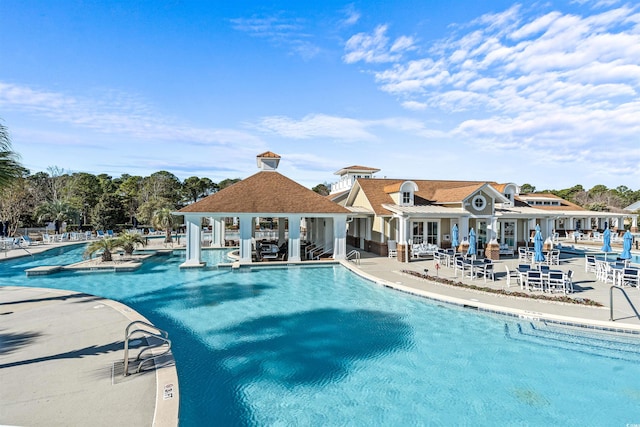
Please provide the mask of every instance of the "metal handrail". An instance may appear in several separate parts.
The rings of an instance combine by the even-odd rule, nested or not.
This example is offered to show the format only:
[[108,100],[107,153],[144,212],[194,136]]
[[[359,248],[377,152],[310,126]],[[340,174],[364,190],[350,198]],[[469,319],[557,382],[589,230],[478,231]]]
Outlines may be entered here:
[[[155,359],[159,358],[167,354],[171,349],[171,341],[161,337],[157,337],[165,342],[158,344],[146,347],[141,350],[136,359],[136,361],[142,360],[138,365],[136,370],[136,374],[140,372],[143,364],[149,361],[155,361]],[[141,355],[146,351],[155,349],[164,346],[165,344],[167,345],[166,349],[161,353],[141,360]]]
[[360,264],[361,255],[360,252],[354,249],[355,250],[350,251],[346,256],[347,260],[351,260],[353,257],[355,260],[356,264]]
[[614,285],[610,287],[610,321],[615,321],[613,318],[613,310],[614,312],[613,303],[613,289],[619,289],[622,293],[633,310],[639,321],[640,319],[640,315],[631,301],[625,290],[622,287]]
[[[124,353],[124,364],[123,375],[125,376],[129,375],[128,369],[129,361],[129,342],[132,336],[137,333],[143,333],[147,336],[157,338],[163,342],[159,344],[149,345],[141,349],[141,350],[135,360],[140,360],[142,354],[146,351],[161,347],[167,344],[167,348],[163,353],[144,359],[138,366],[136,373],[140,371],[142,365],[149,360],[153,360],[166,354],[171,350],[171,342],[168,338],[168,332],[165,331],[149,323],[142,321],[133,321],[125,328]],[[133,330],[129,330],[135,325],[140,325],[143,326]],[[158,332],[154,332],[148,329],[152,329]]]

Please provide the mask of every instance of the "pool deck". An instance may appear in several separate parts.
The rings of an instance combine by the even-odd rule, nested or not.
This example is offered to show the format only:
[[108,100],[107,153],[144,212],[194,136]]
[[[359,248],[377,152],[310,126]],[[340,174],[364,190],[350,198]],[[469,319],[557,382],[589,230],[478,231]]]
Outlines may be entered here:
[[[73,292],[47,289],[0,286],[0,421],[0,425],[142,425],[177,426],[179,405],[177,373],[175,365],[169,364],[143,374],[126,377],[114,374],[123,358],[124,329],[132,321],[146,319],[125,305],[104,298]],[[614,321],[610,321],[610,285],[595,281],[595,274],[584,272],[584,256],[562,257],[559,269],[573,269],[576,291],[571,297],[589,299],[601,303],[603,307],[553,302],[496,294],[433,282],[402,272],[407,270],[430,275],[465,283],[505,291],[521,291],[514,283],[507,289],[504,265],[514,270],[518,263],[517,258],[501,259],[496,266],[496,280],[455,278],[453,268],[441,266],[437,271],[433,259],[415,259],[402,264],[394,258],[381,257],[362,251],[360,262],[342,261],[343,265],[379,284],[421,296],[470,308],[507,314],[527,319],[542,319],[575,325],[640,334],[640,322],[621,293],[614,293]],[[640,290],[627,287],[626,292],[633,304],[640,308]],[[14,249],[0,255],[1,260],[25,255],[24,250]],[[28,247],[32,254],[60,245],[50,244]],[[156,244],[145,249],[169,250],[156,238]]]
[[[97,426],[131,425],[176,426],[178,422],[179,398],[177,371],[171,357],[165,359],[162,366],[124,377],[123,370],[125,328],[132,321],[150,322],[131,308],[112,300],[75,292],[50,289],[0,286],[0,425],[41,426],[63,425],[68,426],[90,425]],[[34,254],[51,248],[53,244],[27,248]],[[21,256],[23,251],[13,249],[6,258]],[[129,357],[136,355],[134,350]]]

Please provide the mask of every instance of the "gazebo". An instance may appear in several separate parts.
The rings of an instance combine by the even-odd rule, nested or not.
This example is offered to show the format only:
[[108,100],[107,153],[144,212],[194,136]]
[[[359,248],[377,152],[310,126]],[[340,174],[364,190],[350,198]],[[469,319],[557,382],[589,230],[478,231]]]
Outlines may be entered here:
[[257,156],[258,173],[183,208],[174,214],[184,216],[186,227],[186,260],[180,267],[200,267],[206,265],[201,260],[202,228],[203,218],[208,218],[212,227],[212,246],[224,247],[225,218],[239,218],[239,263],[252,263],[252,243],[256,227],[255,223],[257,218],[277,218],[278,222],[279,238],[288,244],[288,261],[293,262],[301,261],[301,223],[306,225],[307,241],[323,246],[333,252],[332,257],[338,259],[346,259],[346,242],[347,218],[352,212],[286,177],[276,171],[281,157],[273,152],[265,152]]

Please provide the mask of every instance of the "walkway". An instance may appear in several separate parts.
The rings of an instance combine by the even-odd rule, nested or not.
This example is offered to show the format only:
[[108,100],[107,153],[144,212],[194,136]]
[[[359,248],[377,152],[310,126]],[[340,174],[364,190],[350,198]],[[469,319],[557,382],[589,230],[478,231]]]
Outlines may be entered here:
[[34,288],[0,287],[0,391],[0,425],[56,426],[89,425],[95,426],[134,425],[177,426],[179,400],[176,368],[173,364],[144,373],[125,377],[118,373],[122,371],[124,330],[132,320],[147,320],[122,304],[102,298],[73,292]]
[[[573,298],[589,299],[601,303],[604,307],[594,307],[576,304],[552,302],[508,296],[466,289],[425,280],[401,272],[405,270],[423,273],[426,268],[428,275],[438,277],[481,287],[486,287],[507,292],[523,292],[538,296],[542,292],[533,292],[521,291],[518,285],[512,281],[511,287],[507,288],[505,264],[513,271],[519,263],[517,258],[505,259],[496,262],[496,280],[464,279],[455,276],[453,268],[443,266],[436,270],[435,260],[427,259],[412,260],[408,263],[400,263],[394,258],[378,257],[365,252],[361,252],[362,259],[359,265],[351,261],[345,264],[374,280],[389,286],[413,293],[419,293],[430,298],[444,300],[459,304],[495,311],[500,311],[533,318],[544,318],[571,323],[582,324],[614,329],[640,331],[640,321],[635,315],[633,309],[619,291],[614,292],[614,322],[610,321],[610,284],[605,284],[596,280],[595,273],[585,272],[584,256],[562,256],[560,266],[552,267],[566,271],[570,269],[574,271],[574,284],[576,292],[570,295]],[[640,290],[635,288],[625,288],[626,292],[635,306],[640,312]],[[545,294],[551,296],[558,296],[563,294]]]

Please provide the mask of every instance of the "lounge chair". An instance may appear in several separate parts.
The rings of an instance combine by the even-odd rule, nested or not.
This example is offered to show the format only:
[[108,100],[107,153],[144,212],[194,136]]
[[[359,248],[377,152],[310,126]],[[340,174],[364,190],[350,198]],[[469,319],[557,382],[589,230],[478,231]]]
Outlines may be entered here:
[[331,247],[332,248],[325,249],[319,252],[314,254],[313,259],[318,260],[319,260],[324,257],[330,257],[330,254],[333,254],[333,248]]
[[103,230],[96,230],[96,237],[100,239],[102,239],[106,237],[106,236]]
[[37,242],[33,240],[27,235],[23,235],[19,241],[18,240],[18,245],[21,246],[34,246],[41,243],[42,242]]

